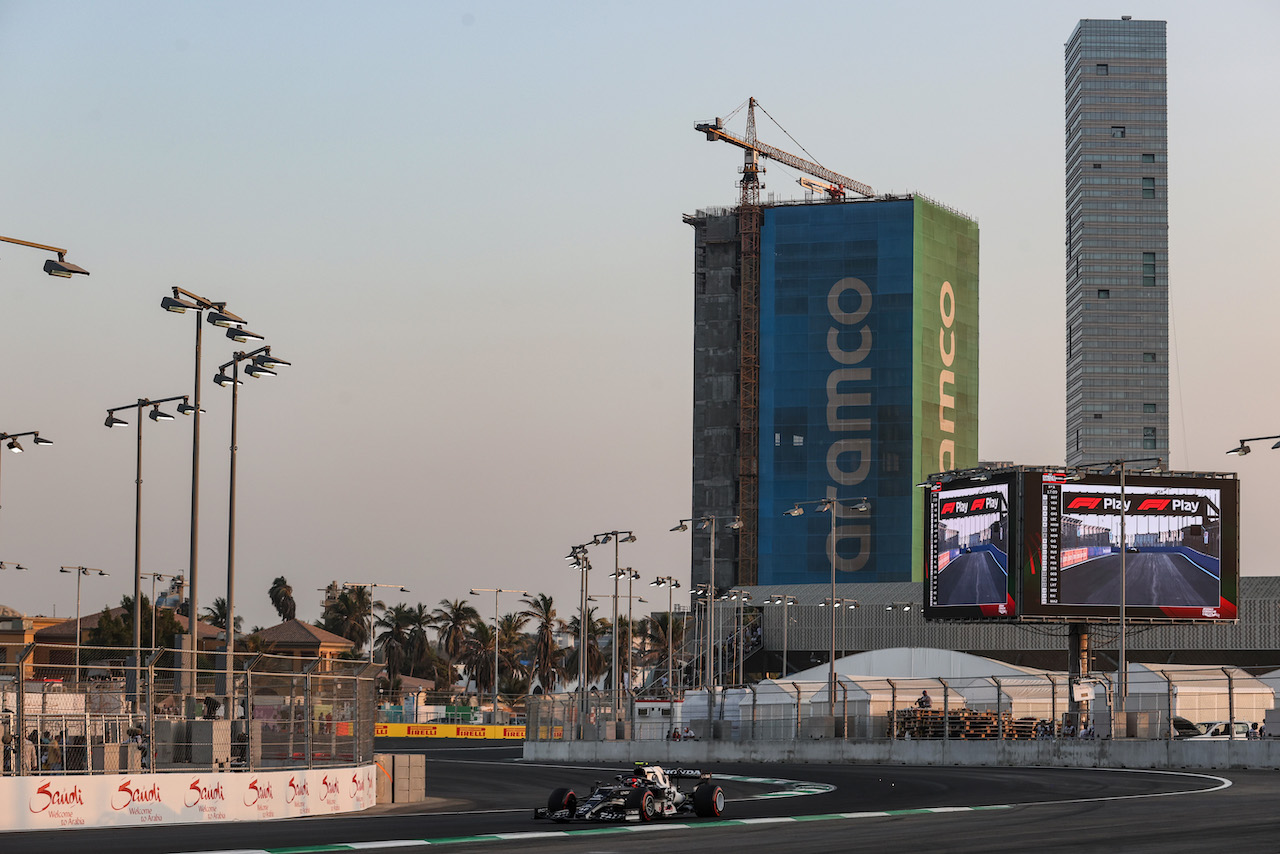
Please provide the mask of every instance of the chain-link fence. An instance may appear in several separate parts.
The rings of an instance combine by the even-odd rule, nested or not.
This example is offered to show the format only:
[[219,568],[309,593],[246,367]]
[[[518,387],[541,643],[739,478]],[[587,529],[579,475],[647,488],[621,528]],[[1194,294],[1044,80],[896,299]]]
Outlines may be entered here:
[[186,650],[145,650],[143,659],[137,662],[127,649],[32,644],[24,647],[0,646],[0,732],[4,774],[67,773],[135,773],[143,771],[267,769],[364,763],[372,760],[376,686],[372,664],[333,658],[299,658],[253,653],[198,653],[194,657]]
[[1236,668],[1193,668],[1134,664],[1129,671],[1128,697],[1121,704],[1113,675],[1101,674],[1074,681],[1059,673],[1012,676],[907,678],[899,679],[838,676],[833,704],[828,681],[767,680],[753,685],[691,691],[661,697],[620,691],[616,698],[597,691],[528,698],[527,741],[687,740],[892,739],[1018,740],[1075,738],[1184,739],[1230,740],[1268,737],[1266,719],[1276,703],[1271,684]]

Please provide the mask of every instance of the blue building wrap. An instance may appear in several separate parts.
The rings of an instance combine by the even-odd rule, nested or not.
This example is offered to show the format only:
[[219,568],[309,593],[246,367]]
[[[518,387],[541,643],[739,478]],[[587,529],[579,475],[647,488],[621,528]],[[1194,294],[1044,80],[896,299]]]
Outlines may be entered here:
[[833,519],[808,504],[803,516],[784,516],[795,503],[833,497],[839,500],[867,498],[872,508],[863,514],[844,507],[835,518],[837,582],[912,581],[913,505],[919,502],[913,479],[915,463],[913,336],[917,325],[913,290],[916,202],[906,199],[868,203],[766,207],[761,229],[759,420],[759,583],[763,585],[815,584],[830,581],[829,543]]

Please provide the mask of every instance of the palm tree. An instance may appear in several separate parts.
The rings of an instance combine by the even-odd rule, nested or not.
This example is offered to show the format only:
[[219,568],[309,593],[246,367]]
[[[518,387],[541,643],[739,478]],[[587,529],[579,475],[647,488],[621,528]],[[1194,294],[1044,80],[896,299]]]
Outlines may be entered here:
[[293,590],[284,576],[278,576],[273,582],[268,592],[270,601],[282,621],[288,621],[296,618],[296,605],[293,595]]
[[337,634],[353,642],[359,651],[369,639],[370,619],[375,609],[380,610],[385,607],[381,601],[372,600],[371,589],[367,586],[344,589],[338,596],[327,603],[320,622],[320,627]]
[[655,673],[665,675],[668,669],[668,650],[672,650],[673,660],[669,665],[673,674],[679,674],[681,666],[679,659],[680,651],[685,639],[685,623],[684,619],[674,620],[672,613],[658,613],[646,621],[642,635],[645,648],[641,661],[654,666]]
[[556,684],[564,675],[564,652],[556,643],[555,634],[564,629],[563,621],[557,618],[553,598],[542,593],[522,598],[521,603],[528,607],[520,613],[536,622],[531,645],[532,673],[540,684],[544,692],[550,693],[554,691]]
[[438,647],[449,662],[457,663],[467,643],[468,629],[480,618],[477,610],[468,604],[466,600],[453,600],[442,599],[439,606],[431,614],[431,624],[436,628],[438,635]]
[[[229,608],[227,601],[224,597],[216,597],[211,606],[207,607],[199,620],[226,631]],[[237,633],[241,631],[243,620],[243,616],[235,616],[235,629]]]
[[[607,672],[609,664],[600,648],[600,640],[611,632],[612,624],[608,618],[598,618],[594,617],[596,609],[592,607],[587,610],[585,638],[586,648],[586,678],[589,683]],[[575,639],[575,643],[567,652],[565,659],[565,668],[567,673],[579,673],[579,650],[576,639],[580,636],[579,627],[581,623],[579,616],[575,616],[568,623],[567,630]]]
[[403,604],[398,604],[386,610],[375,622],[375,629],[382,629],[381,634],[376,635],[375,648],[381,650],[386,667],[389,682],[394,684],[407,669],[406,665],[410,663],[410,634],[412,627],[414,610]]
[[492,691],[494,667],[494,646],[497,641],[497,635],[482,619],[478,618],[471,623],[471,632],[464,639],[459,654],[459,662],[462,663],[469,677],[475,681],[477,693],[482,695]]

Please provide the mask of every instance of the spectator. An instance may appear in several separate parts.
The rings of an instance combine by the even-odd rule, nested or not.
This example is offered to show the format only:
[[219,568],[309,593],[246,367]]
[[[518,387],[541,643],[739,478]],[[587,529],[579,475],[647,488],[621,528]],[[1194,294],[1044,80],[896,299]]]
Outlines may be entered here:
[[687,724],[683,728],[681,736],[683,740],[696,740],[696,735]]
[[1251,726],[1247,734],[1247,739],[1252,740],[1256,740],[1260,739],[1259,725],[1256,722],[1251,724]]
[[932,700],[928,694],[927,690],[923,690],[921,695],[916,702],[916,706],[921,709],[927,709],[932,707]]

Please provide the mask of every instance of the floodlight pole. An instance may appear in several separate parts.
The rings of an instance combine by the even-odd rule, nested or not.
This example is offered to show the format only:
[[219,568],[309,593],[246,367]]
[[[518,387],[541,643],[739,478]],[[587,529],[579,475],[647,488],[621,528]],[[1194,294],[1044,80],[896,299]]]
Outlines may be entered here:
[[531,595],[529,591],[497,588],[475,588],[470,591],[470,595],[477,595],[482,592],[492,592],[494,596],[494,612],[495,616],[494,635],[494,668],[493,705],[491,723],[497,725],[498,698],[499,690],[498,684],[499,660],[499,594],[506,593],[517,593],[527,596]]

